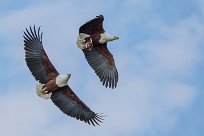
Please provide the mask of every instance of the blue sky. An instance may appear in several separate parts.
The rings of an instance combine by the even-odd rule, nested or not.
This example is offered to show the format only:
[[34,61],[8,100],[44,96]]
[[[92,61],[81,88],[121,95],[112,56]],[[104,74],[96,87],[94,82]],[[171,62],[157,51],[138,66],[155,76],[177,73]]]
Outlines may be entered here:
[[[78,136],[82,135],[115,136],[165,136],[201,136],[204,132],[203,128],[204,120],[204,110],[203,106],[204,88],[204,57],[203,53],[204,47],[204,4],[203,0],[123,0],[86,1],[78,0],[61,0],[57,1],[51,0],[22,1],[0,0],[0,67],[1,73],[0,82],[0,135],[6,136],[15,135],[27,136],[42,135],[59,135],[63,136],[68,135],[74,135]],[[95,112],[102,112],[108,115],[100,127],[93,127],[69,117],[65,115],[58,110],[51,101],[45,101],[36,96],[35,91],[35,86],[36,82],[30,73],[24,61],[23,37],[23,31],[28,27],[33,25],[42,26],[44,47],[49,57],[60,73],[72,73],[72,76],[68,83],[78,96]],[[119,73],[119,80],[118,87],[114,90],[105,88],[100,84],[99,80],[84,58],[82,51],[75,45],[79,26],[100,14],[105,16],[104,26],[105,30],[111,34],[118,35],[121,39],[109,43],[109,49],[114,56]]]

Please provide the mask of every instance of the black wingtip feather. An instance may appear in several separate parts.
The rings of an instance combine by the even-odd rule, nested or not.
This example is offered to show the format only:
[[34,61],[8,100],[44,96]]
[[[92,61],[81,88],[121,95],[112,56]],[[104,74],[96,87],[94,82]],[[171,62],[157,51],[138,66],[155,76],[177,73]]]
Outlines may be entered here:
[[102,15],[99,15],[95,17],[99,18],[104,18],[104,16]]
[[43,61],[42,56],[43,47],[41,39],[43,39],[39,37],[39,27],[38,30],[38,34],[36,31],[36,26],[34,25],[32,29],[31,25],[27,30],[27,28],[25,29],[23,37],[24,39],[24,45],[26,61],[27,65],[29,68],[33,76],[34,76],[36,80],[43,84],[47,82],[48,80],[47,72]]
[[92,124],[94,126],[100,124],[97,122],[102,122],[100,118],[98,117],[101,116],[95,113],[89,109],[85,109],[78,104],[67,96],[68,95],[65,95],[63,91],[55,91],[57,92],[53,92],[51,98],[53,102],[61,111],[69,116],[70,116],[77,119],[78,120],[86,122],[84,123]]
[[111,88],[113,89],[117,87],[118,78],[118,74],[117,69],[115,66],[110,65],[106,58],[102,57],[104,56],[100,54],[101,53],[97,51],[95,47],[93,47],[91,51],[83,50],[82,50],[88,63],[92,68],[95,72],[98,77],[99,77],[102,84],[104,86],[107,88]]

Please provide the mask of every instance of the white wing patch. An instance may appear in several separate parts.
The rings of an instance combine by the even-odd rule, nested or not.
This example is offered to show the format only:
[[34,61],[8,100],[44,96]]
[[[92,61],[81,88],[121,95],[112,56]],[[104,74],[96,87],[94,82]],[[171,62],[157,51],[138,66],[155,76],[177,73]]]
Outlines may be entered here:
[[90,35],[83,33],[79,33],[78,37],[77,38],[77,43],[76,41],[78,48],[83,49],[84,49],[85,39],[86,38],[90,36]]

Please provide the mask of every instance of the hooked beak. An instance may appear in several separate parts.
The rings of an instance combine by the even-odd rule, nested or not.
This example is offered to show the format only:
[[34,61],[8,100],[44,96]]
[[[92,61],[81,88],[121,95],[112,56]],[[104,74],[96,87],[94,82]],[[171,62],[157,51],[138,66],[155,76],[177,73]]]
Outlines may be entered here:
[[115,40],[118,39],[120,38],[118,36],[114,36]]
[[71,76],[71,72],[70,74],[66,74],[68,75],[68,80]]

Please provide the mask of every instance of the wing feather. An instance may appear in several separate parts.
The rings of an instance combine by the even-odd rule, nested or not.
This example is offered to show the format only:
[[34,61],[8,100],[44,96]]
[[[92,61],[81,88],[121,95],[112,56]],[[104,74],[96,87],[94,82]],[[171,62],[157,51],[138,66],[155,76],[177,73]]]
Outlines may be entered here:
[[61,111],[69,116],[70,116],[79,120],[83,121],[89,124],[91,124],[90,123],[95,126],[95,124],[99,125],[98,121],[99,122],[103,122],[100,120],[103,120],[100,115],[94,112],[80,100],[77,96],[72,90],[69,86],[65,86],[57,91],[53,92],[51,98],[53,102]]
[[101,15],[97,16],[95,16],[97,17],[87,22],[79,28],[79,33],[83,33],[91,35],[91,34],[96,33],[103,33],[105,32],[103,28],[103,25],[104,17]]
[[30,26],[30,30],[26,29],[26,32],[24,32],[24,40],[25,58],[26,62],[32,74],[35,78],[36,80],[40,80],[38,81],[43,84],[47,82],[48,80],[52,79],[58,75],[59,74],[50,61],[45,51],[44,50],[42,42],[42,32],[40,35],[40,26],[36,32],[35,26],[34,26],[33,30]]
[[94,45],[91,50],[82,49],[84,50],[82,50],[88,63],[94,70],[96,74],[100,79],[100,80],[105,87],[114,88],[118,87],[117,86],[118,78],[118,73],[117,69],[115,65],[114,59],[112,54],[109,52],[106,44],[101,44],[103,45]]

